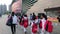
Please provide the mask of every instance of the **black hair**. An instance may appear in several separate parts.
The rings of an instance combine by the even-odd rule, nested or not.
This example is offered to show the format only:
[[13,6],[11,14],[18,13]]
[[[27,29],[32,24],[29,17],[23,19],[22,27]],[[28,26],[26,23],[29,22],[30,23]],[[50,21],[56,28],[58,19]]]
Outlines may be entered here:
[[36,16],[34,12],[33,14],[33,17],[32,17],[34,21],[36,18]]
[[30,15],[32,15],[31,13]]
[[35,15],[35,13],[32,14]]
[[60,18],[60,15],[59,16]]
[[47,15],[46,15],[43,13],[40,15],[42,16],[46,19],[44,20],[47,20]]
[[27,17],[26,13],[24,16]]
[[13,11],[11,15],[14,16],[15,13]]

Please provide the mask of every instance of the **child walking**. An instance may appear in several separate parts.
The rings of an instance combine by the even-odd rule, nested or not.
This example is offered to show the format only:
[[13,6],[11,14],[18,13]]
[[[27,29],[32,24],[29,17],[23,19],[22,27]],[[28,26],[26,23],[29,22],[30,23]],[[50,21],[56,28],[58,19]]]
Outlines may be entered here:
[[25,34],[27,33],[27,30],[26,30],[28,26],[28,19],[27,15],[24,15],[23,18],[23,22],[24,30]]
[[41,17],[40,23],[39,24],[40,34],[45,34],[45,29],[47,17],[43,12],[40,17]]

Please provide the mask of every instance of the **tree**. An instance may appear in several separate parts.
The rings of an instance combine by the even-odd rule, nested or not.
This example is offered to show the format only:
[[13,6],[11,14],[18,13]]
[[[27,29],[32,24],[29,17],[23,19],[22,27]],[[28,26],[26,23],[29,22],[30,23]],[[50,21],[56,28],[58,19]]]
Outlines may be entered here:
[[15,2],[17,1],[15,0],[13,0],[11,4],[11,5]]

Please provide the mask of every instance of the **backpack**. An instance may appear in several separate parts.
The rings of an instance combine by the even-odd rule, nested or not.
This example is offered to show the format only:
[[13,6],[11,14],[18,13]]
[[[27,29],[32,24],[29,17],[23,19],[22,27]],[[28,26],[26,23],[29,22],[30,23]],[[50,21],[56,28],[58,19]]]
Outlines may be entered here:
[[12,22],[13,20],[11,16],[10,19],[9,17],[6,23],[7,26],[11,26],[12,24]]

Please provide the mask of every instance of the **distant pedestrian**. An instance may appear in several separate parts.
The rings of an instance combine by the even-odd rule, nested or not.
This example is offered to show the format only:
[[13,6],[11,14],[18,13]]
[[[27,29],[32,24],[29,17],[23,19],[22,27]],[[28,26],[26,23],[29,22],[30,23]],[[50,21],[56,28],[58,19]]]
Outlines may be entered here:
[[60,24],[60,14],[57,18]]
[[29,25],[33,24],[32,23],[32,20],[33,16],[34,15],[30,14],[30,20]]
[[32,20],[35,20],[36,18],[36,16],[34,12],[33,15]]
[[30,16],[30,20],[32,20],[33,15],[31,13]]
[[35,23],[36,16],[34,12],[32,16],[31,27],[33,23],[34,21]]

